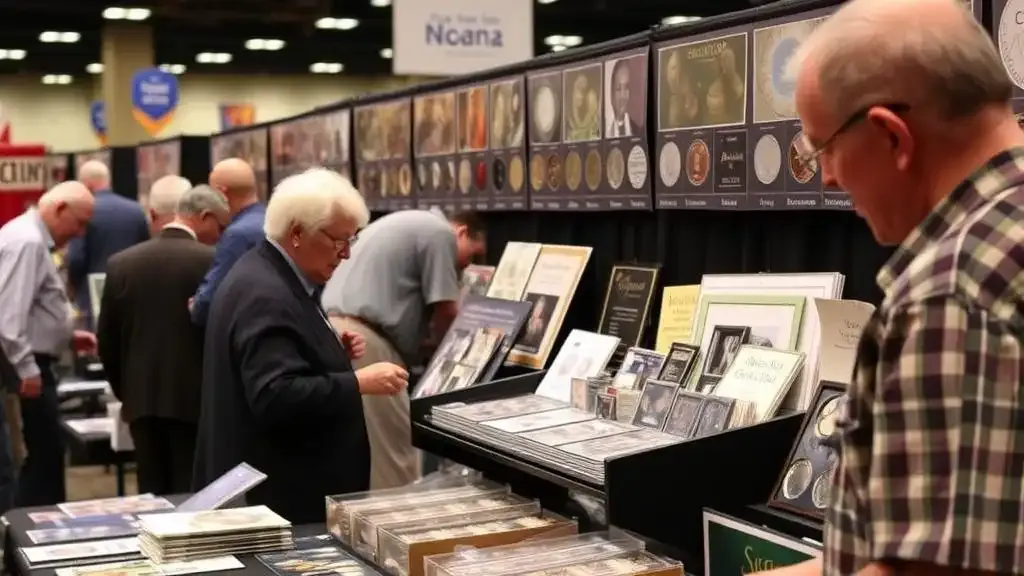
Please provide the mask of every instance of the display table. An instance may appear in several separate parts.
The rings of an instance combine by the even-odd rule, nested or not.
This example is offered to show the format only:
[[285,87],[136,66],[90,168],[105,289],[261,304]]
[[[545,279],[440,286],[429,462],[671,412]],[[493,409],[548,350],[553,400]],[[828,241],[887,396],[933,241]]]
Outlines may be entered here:
[[125,473],[126,464],[134,461],[134,451],[114,451],[111,446],[111,436],[110,431],[96,431],[80,432],[67,423],[75,419],[61,419],[61,426],[67,440],[67,446],[71,453],[71,459],[72,465],[94,465],[115,466],[117,485],[117,496],[125,496]]

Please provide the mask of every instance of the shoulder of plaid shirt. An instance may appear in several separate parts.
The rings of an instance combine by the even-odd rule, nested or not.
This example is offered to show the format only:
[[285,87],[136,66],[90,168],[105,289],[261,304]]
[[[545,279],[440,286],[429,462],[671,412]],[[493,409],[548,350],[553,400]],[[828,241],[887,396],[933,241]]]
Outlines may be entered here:
[[1024,148],[998,154],[957,188],[905,240],[877,276],[886,297],[863,332],[846,412],[840,420],[841,454],[826,518],[823,559],[771,572],[776,576],[814,574],[837,575],[928,574],[1024,574],[1024,359]]

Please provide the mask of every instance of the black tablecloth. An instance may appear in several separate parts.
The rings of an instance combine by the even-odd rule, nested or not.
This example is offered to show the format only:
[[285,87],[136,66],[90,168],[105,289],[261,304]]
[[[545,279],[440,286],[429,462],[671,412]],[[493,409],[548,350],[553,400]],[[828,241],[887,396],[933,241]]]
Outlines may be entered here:
[[[20,547],[33,545],[26,535],[27,531],[34,528],[34,523],[29,519],[28,514],[40,511],[54,510],[55,507],[17,508],[8,512],[4,517],[6,528],[3,550],[4,554],[4,568],[7,573],[17,576],[45,576],[55,574],[55,568],[30,570],[23,556],[19,551]],[[244,564],[246,568],[222,572],[229,576],[269,575],[274,574],[252,555],[237,555],[236,558]],[[296,538],[326,534],[325,524],[297,525],[292,529]],[[175,504],[182,502],[190,495],[176,495],[166,497]],[[331,544],[336,544],[332,539]]]

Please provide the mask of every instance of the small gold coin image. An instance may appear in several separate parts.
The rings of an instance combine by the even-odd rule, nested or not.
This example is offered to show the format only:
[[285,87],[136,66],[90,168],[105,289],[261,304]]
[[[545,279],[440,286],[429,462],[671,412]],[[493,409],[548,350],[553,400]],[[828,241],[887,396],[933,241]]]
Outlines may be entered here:
[[612,148],[609,153],[607,160],[607,165],[606,170],[608,182],[613,190],[618,190],[623,183],[625,174],[625,163],[623,153],[617,148]]
[[464,158],[461,161],[459,165],[458,184],[460,191],[464,194],[468,194],[472,181],[471,164],[469,160]]
[[544,186],[547,174],[546,171],[547,167],[547,163],[543,155],[539,153],[532,155],[530,166],[530,177],[531,185],[534,190],[541,190]]
[[556,154],[552,154],[548,159],[547,185],[553,191],[557,191],[561,186],[563,178],[563,160]]
[[399,191],[402,196],[410,196],[412,185],[412,175],[410,166],[408,164],[404,164],[400,167],[398,176],[399,186]]
[[509,163],[508,178],[508,182],[512,192],[516,193],[522,190],[524,182],[524,167],[522,158],[518,155],[514,155]]
[[572,191],[576,191],[581,183],[582,173],[582,162],[578,152],[572,151],[567,155],[565,164],[566,186]]
[[602,177],[602,159],[600,153],[595,149],[591,149],[587,154],[585,170],[585,177],[587,186],[590,191],[596,191],[600,185]]

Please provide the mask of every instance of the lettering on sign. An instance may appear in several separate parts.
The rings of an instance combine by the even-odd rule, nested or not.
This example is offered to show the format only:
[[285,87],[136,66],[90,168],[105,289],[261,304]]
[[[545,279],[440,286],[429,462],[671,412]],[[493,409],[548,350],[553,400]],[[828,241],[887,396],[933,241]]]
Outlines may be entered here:
[[426,44],[439,46],[503,48],[503,34],[500,26],[501,22],[499,18],[487,15],[447,14],[440,14],[432,13],[425,26]]
[[0,157],[0,192],[45,190],[47,181],[47,167],[44,157]]
[[775,563],[770,559],[759,557],[752,546],[748,546],[744,548],[745,565],[742,572],[744,574],[751,574],[763,571],[775,569]]

